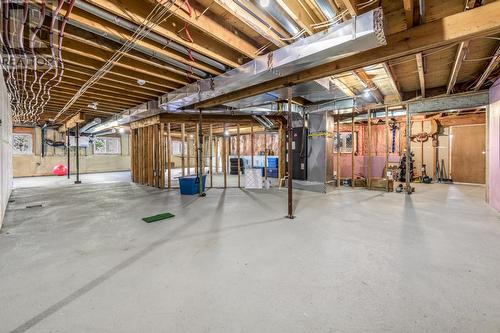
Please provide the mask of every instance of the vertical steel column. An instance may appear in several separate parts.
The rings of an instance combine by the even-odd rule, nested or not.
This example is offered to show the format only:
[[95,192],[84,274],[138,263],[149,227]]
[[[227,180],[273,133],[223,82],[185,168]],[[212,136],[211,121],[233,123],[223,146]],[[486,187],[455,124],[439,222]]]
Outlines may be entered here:
[[70,131],[68,128],[67,133],[67,178],[70,179],[70,158],[71,160],[70,151]]
[[79,129],[79,123],[76,123],[76,165],[76,181],[73,183],[77,184],[81,184],[80,178],[79,159],[80,156],[79,151],[79,136],[80,138]]
[[411,187],[411,178],[410,180],[411,174],[410,170],[411,148],[411,113],[410,106],[411,105],[407,104],[406,111],[406,176],[405,174],[406,188],[407,194],[411,194],[413,191]]
[[288,185],[288,213],[287,218],[294,219],[293,210],[293,148],[293,137],[292,114],[292,91],[290,86],[288,89],[288,119],[287,123],[288,129]]
[[355,123],[354,112],[354,108],[353,108],[351,116],[351,128],[352,140],[351,159],[351,187],[354,188],[355,186],[355,172],[354,174],[355,166],[355,143],[357,144],[357,140],[355,141]]

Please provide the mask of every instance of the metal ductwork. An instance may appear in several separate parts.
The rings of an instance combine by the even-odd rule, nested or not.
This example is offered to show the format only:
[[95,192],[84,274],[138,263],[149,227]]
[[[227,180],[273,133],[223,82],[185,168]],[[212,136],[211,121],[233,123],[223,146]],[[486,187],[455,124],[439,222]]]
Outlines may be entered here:
[[213,78],[205,79],[189,85],[167,94],[160,99],[161,107],[168,112],[175,112],[200,102],[238,90],[267,82],[280,77],[289,75],[381,46],[386,44],[383,26],[383,15],[381,7],[339,24],[331,27],[326,31],[301,39],[289,45],[259,57],[237,68]]
[[[267,23],[265,20],[255,13],[242,3],[242,1],[238,0],[234,0],[235,3],[244,10],[251,16],[258,20],[259,21],[266,26],[268,26],[269,30],[270,30],[281,38],[286,38],[286,36],[284,36],[278,31]],[[274,1],[275,0],[271,0],[270,3]]]
[[[207,77],[207,73],[201,70],[197,69],[171,58],[155,52],[139,45],[135,44],[133,47],[133,49],[150,57],[155,58],[163,62],[167,63],[180,69],[180,70],[195,74],[195,75],[203,78]],[[93,27],[70,20],[68,24],[102,37],[112,41],[120,44],[124,44],[127,40],[108,34],[104,33]]]
[[94,137],[103,136],[107,135],[116,134],[117,130],[113,128],[113,129],[106,131],[102,131],[97,133],[93,133],[92,136]]
[[102,123],[100,118],[95,118],[95,119],[85,125],[80,129],[79,133],[81,134],[85,133],[91,129],[92,128]]
[[[127,110],[106,123],[97,127],[95,131],[118,126],[165,112],[175,112],[191,114],[198,114],[199,110],[193,109],[192,105],[199,102],[237,90],[243,89],[272,80],[278,77],[288,75],[353,55],[386,44],[383,26],[383,11],[379,8],[331,27],[327,30],[300,40],[292,44],[257,58],[237,68],[213,78],[201,80],[163,96],[159,98],[159,107],[151,109],[139,107]],[[244,114],[251,115],[270,115],[285,111],[288,103],[278,103],[288,98],[286,89],[280,89],[272,92],[244,99],[211,109],[204,109],[202,113],[226,115]],[[326,104],[322,106],[314,105],[305,109],[292,103],[294,113],[305,111],[315,112],[329,109],[343,109],[355,107],[354,99],[350,98],[346,99],[345,94],[331,84],[329,78],[325,80],[317,80],[298,85],[292,88],[293,97],[308,95],[307,99],[316,102],[323,102],[327,100],[335,100],[330,104]]]
[[251,116],[265,128],[269,130],[274,129],[276,126],[273,121],[270,120],[270,119],[263,115],[261,116],[255,115]]
[[[106,11],[98,7],[81,0],[76,0],[76,7],[114,24],[118,25],[130,31],[135,32],[139,27],[138,25]],[[147,38],[173,50],[181,53],[185,55],[189,55],[188,51],[185,47],[170,40],[152,31],[148,34]],[[195,59],[206,64],[214,67],[222,71],[226,71],[228,68],[224,65],[210,58],[196,52],[191,52],[191,56]]]
[[295,36],[301,30],[282,8],[281,6],[274,1],[269,1],[269,5],[265,9],[291,36]]
[[330,19],[334,18],[337,14],[335,8],[334,9],[328,0],[315,0],[318,5],[327,18]]

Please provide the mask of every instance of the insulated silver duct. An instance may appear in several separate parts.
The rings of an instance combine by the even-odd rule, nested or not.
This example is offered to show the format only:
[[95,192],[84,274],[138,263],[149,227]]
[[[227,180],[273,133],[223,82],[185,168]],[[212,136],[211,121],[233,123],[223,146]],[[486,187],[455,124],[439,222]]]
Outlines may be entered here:
[[96,137],[101,136],[109,135],[114,134],[116,134],[116,130],[114,129],[110,129],[112,130],[97,132],[99,133],[92,133],[92,136]]
[[[76,7],[114,24],[118,25],[125,28],[130,31],[134,32],[138,29],[138,25],[127,20],[121,18],[87,2],[80,0],[76,0]],[[147,38],[159,43],[164,46],[186,55],[190,55],[185,47],[170,40],[152,31],[147,36]],[[196,52],[190,52],[193,58],[223,71],[229,69],[224,65],[210,58]]]
[[[135,44],[133,47],[133,49],[150,57],[155,58],[159,60],[174,66],[180,69],[189,73],[192,71],[196,76],[204,78],[207,77],[207,73],[196,68],[194,68],[169,57],[157,53],[139,45]],[[76,27],[115,42],[123,45],[126,41],[124,39],[104,33],[93,27],[70,20],[68,23]]]
[[299,28],[282,8],[274,1],[269,1],[269,5],[265,9],[290,35],[294,36],[299,33],[300,29]]
[[383,26],[383,15],[381,7],[331,27],[326,31],[299,40],[289,45],[259,57],[239,67],[213,78],[205,79],[186,86],[163,96],[160,100],[161,107],[168,112],[174,112],[200,102],[238,90],[242,90],[248,87],[264,83],[283,76],[289,75],[362,52],[386,44]]
[[315,0],[318,5],[327,18],[330,19],[334,18],[337,14],[334,8],[331,6],[330,1],[324,0]]
[[102,123],[100,118],[95,118],[95,119],[83,126],[80,130],[80,134],[85,133],[91,129],[92,128]]
[[[192,109],[193,104],[236,90],[241,90],[251,86],[270,81],[278,77],[295,73],[359,53],[386,44],[383,26],[383,11],[379,8],[331,27],[327,30],[308,37],[258,58],[212,79],[204,79],[168,94],[159,98],[159,108],[136,108],[125,111],[111,120],[96,127],[95,132],[122,125],[138,120],[165,112],[175,112],[191,114],[199,114],[199,110]],[[243,114],[252,115],[267,115],[279,113],[285,111],[287,103],[282,105],[276,102],[278,97],[272,92],[247,99],[239,105],[231,103],[211,109],[204,109],[202,113],[225,115]],[[335,88],[322,82],[322,80],[306,83],[323,86],[323,90],[318,92],[324,95],[316,99],[320,101],[327,99],[340,99],[345,100],[345,95]],[[338,101],[334,102],[333,108],[349,108],[355,105],[351,98],[351,103]],[[302,112],[303,108],[293,104],[292,112]],[[302,94],[311,93],[307,88],[301,92],[301,85],[297,85],[296,89]],[[322,108],[316,105],[316,111]]]

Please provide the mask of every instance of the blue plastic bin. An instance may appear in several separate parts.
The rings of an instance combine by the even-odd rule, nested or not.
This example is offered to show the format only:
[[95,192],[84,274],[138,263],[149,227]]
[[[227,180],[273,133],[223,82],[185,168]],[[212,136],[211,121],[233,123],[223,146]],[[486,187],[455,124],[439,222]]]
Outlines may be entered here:
[[268,157],[268,161],[267,166],[271,168],[277,168],[278,166],[278,160],[280,160],[276,157]]
[[[180,177],[179,180],[180,191],[182,195],[191,195],[198,194],[199,192],[199,178],[196,176],[186,176],[184,177]],[[202,185],[203,191],[205,191],[206,177],[206,175],[202,175]]]

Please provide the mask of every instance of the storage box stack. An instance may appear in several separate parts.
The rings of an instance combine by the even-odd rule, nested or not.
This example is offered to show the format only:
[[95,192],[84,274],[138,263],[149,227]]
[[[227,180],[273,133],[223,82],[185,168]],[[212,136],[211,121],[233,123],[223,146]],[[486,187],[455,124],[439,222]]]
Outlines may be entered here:
[[[233,175],[237,175],[238,173],[238,158],[230,158],[230,174]],[[240,170],[243,175],[244,173],[244,160],[242,159],[240,159]]]
[[278,178],[278,157],[268,157],[267,166],[267,176],[270,178]]

